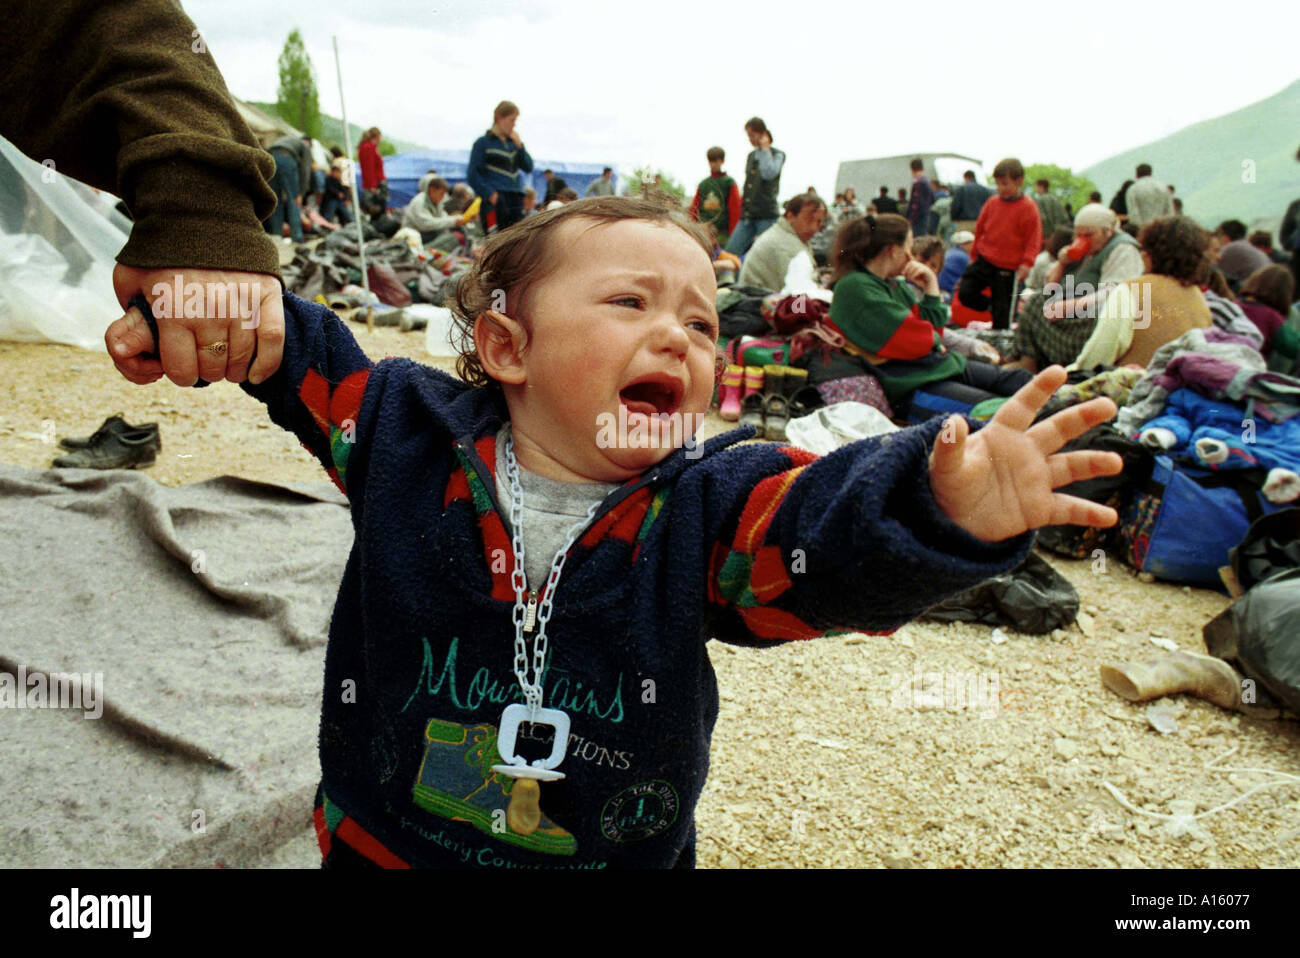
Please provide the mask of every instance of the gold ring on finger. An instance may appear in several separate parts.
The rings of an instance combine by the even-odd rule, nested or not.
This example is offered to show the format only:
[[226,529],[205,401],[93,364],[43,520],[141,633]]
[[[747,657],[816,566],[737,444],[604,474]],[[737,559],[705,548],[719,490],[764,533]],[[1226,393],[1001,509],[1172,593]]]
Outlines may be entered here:
[[228,350],[228,343],[224,341],[218,341],[202,347],[203,350],[218,357],[226,354]]

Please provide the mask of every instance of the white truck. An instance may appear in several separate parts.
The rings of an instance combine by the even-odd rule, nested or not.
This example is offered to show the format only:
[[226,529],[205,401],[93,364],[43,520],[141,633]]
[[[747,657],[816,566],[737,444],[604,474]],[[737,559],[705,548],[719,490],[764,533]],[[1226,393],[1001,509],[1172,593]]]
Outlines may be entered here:
[[910,194],[912,179],[910,164],[913,159],[920,158],[924,165],[924,171],[932,183],[942,183],[950,189],[962,183],[965,170],[974,171],[977,182],[987,185],[989,181],[981,160],[955,153],[913,153],[895,156],[845,161],[840,164],[836,181],[835,192],[839,194],[849,187],[854,188],[857,199],[864,207],[878,196],[882,186],[887,188],[889,196],[896,199],[900,188]]

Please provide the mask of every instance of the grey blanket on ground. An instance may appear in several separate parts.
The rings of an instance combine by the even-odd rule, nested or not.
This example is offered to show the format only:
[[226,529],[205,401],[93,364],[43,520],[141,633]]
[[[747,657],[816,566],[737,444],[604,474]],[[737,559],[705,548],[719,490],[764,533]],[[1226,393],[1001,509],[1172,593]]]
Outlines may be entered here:
[[[32,470],[0,465],[0,752],[0,867],[247,866],[272,864],[318,866],[309,842],[313,792],[320,775],[317,744],[327,626],[353,536],[346,501],[329,483],[276,485],[224,477],[178,488],[164,487],[146,475],[128,471]],[[86,675],[80,708],[51,708],[35,694],[58,674]],[[94,719],[94,678],[102,673],[102,716]],[[24,671],[28,689],[12,689]]]

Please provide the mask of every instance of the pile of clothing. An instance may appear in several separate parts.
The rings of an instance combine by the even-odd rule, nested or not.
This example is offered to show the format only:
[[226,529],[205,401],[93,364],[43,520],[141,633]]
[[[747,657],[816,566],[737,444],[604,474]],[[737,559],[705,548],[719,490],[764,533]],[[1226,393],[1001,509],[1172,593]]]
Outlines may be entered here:
[[1159,348],[1139,377],[1133,369],[1111,370],[1060,391],[1043,413],[1098,395],[1108,395],[1121,407],[1113,425],[1098,428],[1067,447],[1117,451],[1125,458],[1124,474],[1059,490],[1110,505],[1121,514],[1115,530],[1081,532],[1070,527],[1048,528],[1039,535],[1040,544],[1076,558],[1091,554],[1092,549],[1113,547],[1126,563],[1157,578],[1218,588],[1231,550],[1241,542],[1251,522],[1300,499],[1300,379],[1268,370],[1257,339],[1215,327],[1190,331]]
[[[400,230],[390,240],[377,236],[364,242],[365,261],[371,292],[379,303],[399,308],[420,302],[440,307],[449,301],[459,280],[473,265],[472,259],[465,255],[424,248],[412,230]],[[303,298],[324,301],[335,307],[364,306],[364,298],[352,289],[362,283],[361,252],[353,230],[338,230],[314,246],[300,245],[292,262],[281,269],[286,288]]]
[[1273,502],[1287,502],[1300,496],[1300,379],[1267,370],[1265,359],[1253,343],[1223,330],[1192,330],[1158,350],[1117,418],[1117,426],[1126,434],[1149,447],[1209,470],[1263,469],[1271,473],[1263,488]]

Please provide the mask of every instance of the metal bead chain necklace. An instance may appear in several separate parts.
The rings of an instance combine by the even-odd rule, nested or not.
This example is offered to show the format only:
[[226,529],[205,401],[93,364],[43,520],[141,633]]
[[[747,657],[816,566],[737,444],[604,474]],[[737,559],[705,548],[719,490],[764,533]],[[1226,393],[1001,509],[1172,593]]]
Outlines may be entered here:
[[[539,606],[535,593],[529,596],[524,568],[523,517],[523,494],[511,430],[506,429],[504,455],[510,495],[510,517],[514,558],[512,581],[516,596],[513,618],[515,628],[514,669],[526,702],[510,704],[503,712],[498,737],[498,748],[505,764],[492,766],[494,770],[513,778],[545,780],[557,780],[565,777],[556,768],[564,759],[569,733],[569,717],[562,710],[544,708],[542,680],[547,654],[546,626],[552,611],[552,601],[569,550],[592,520],[601,503],[597,500],[572,528],[554,556]],[[524,721],[553,726],[554,734],[551,754],[530,764],[514,753],[519,723]],[[533,633],[532,678],[530,682],[526,633]]]

